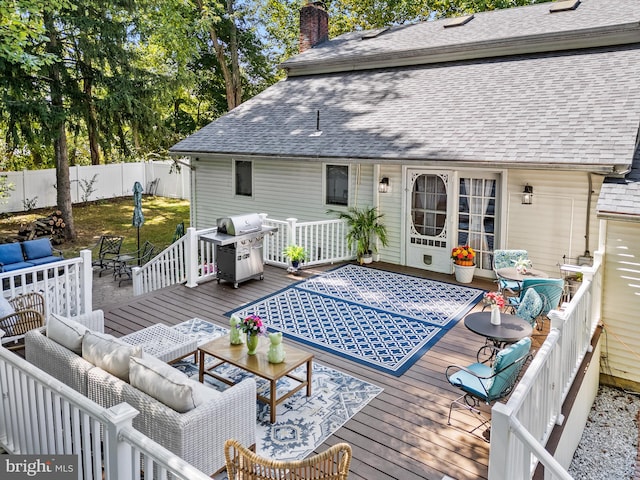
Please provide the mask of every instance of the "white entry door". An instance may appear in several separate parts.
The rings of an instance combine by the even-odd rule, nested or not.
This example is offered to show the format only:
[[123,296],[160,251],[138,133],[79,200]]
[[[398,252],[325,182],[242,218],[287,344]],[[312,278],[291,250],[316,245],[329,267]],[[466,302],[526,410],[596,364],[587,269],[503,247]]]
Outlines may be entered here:
[[408,230],[406,252],[406,262],[408,266],[444,273],[451,273],[451,265],[449,245],[450,226],[449,217],[451,208],[449,204],[451,176],[450,172],[437,172],[421,170],[407,170],[407,223]]

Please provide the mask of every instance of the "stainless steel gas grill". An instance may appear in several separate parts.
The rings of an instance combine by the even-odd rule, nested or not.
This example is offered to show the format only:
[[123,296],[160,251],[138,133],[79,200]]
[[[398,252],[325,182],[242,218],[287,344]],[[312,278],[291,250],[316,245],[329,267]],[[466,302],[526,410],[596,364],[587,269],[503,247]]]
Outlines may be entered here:
[[239,283],[254,278],[264,279],[263,250],[263,239],[266,234],[277,231],[277,227],[262,226],[262,220],[258,214],[244,214],[246,215],[231,216],[217,219],[217,231],[210,234],[202,235],[202,239],[215,245],[216,252],[217,276],[218,283],[223,280],[233,283],[236,289]]

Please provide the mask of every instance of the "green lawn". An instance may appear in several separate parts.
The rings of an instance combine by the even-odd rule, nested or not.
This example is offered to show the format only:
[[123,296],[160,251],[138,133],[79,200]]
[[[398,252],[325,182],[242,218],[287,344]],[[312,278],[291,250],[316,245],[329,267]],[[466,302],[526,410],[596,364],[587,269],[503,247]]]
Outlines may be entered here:
[[[95,245],[100,236],[106,234],[125,236],[121,252],[135,251],[137,240],[136,228],[132,226],[133,208],[133,197],[122,197],[113,199],[96,201],[83,205],[73,205],[74,222],[78,238],[75,242],[68,242],[55,247],[64,252],[65,259],[77,256],[79,251]],[[185,229],[189,226],[190,210],[189,201],[162,197],[143,196],[142,204],[145,223],[140,229],[140,244],[147,240],[157,246],[157,253],[170,244],[177,224],[184,221]],[[16,236],[21,224],[27,224],[38,218],[44,217],[54,212],[56,208],[46,208],[23,213],[5,214],[0,220],[0,236],[5,237]]]

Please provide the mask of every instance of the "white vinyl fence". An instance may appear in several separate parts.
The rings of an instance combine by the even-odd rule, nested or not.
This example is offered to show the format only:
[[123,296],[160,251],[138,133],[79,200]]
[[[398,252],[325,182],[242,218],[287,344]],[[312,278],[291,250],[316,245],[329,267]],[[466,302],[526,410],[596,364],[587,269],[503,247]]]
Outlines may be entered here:
[[[91,166],[75,166],[70,168],[71,191],[72,203],[132,195],[133,184],[138,181],[144,186],[144,192],[166,197],[186,199],[190,198],[190,169],[184,165],[179,172],[171,171],[173,162],[169,161],[146,161],[148,162],[125,163]],[[56,169],[45,169],[43,170],[25,170],[18,172],[3,172],[2,174],[13,187],[8,199],[0,203],[0,213],[19,212],[32,208],[56,207],[57,203],[56,198]]]

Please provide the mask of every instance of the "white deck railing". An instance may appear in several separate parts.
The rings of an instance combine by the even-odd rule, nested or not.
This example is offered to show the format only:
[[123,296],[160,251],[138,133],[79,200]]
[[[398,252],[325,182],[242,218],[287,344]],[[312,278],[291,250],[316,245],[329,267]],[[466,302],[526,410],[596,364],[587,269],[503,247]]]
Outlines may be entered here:
[[34,291],[42,293],[45,297],[47,313],[55,313],[68,316],[81,314],[92,310],[92,279],[91,250],[83,250],[78,257],[10,272],[0,273],[0,278],[4,297],[10,298],[20,294]]
[[[25,455],[44,455],[43,462],[51,455],[78,455],[78,480],[138,480],[142,478],[166,479],[171,478],[197,480],[210,480],[209,477],[139,432],[132,427],[132,420],[139,412],[125,403],[105,409],[8,350],[0,347],[0,397],[2,404],[0,411],[0,446],[10,454]],[[153,475],[143,474],[154,471]]]
[[[200,230],[188,228],[185,235],[143,266],[132,269],[134,295],[139,295],[173,285],[183,283],[190,287],[195,287],[199,282],[216,277],[216,265],[214,244],[201,240],[202,235],[216,231],[216,227]],[[262,214],[263,225],[277,227],[277,232],[265,236],[263,247],[263,259],[265,263],[286,268],[289,264],[282,252],[290,244],[302,245],[310,256],[304,263],[308,266],[346,261],[354,258],[354,252],[347,247],[346,236],[348,228],[343,220],[327,220],[311,222],[299,222],[294,218],[279,220],[267,218],[267,214]]]
[[491,443],[488,480],[508,479],[523,480],[531,478],[540,461],[557,478],[566,479],[571,478],[558,462],[546,451],[545,447],[555,425],[561,425],[564,420],[561,409],[585,356],[591,347],[591,340],[600,320],[602,277],[602,253],[596,252],[594,267],[583,267],[583,281],[579,289],[562,311],[553,311],[548,314],[552,322],[549,334],[506,404],[496,403],[492,409]]

